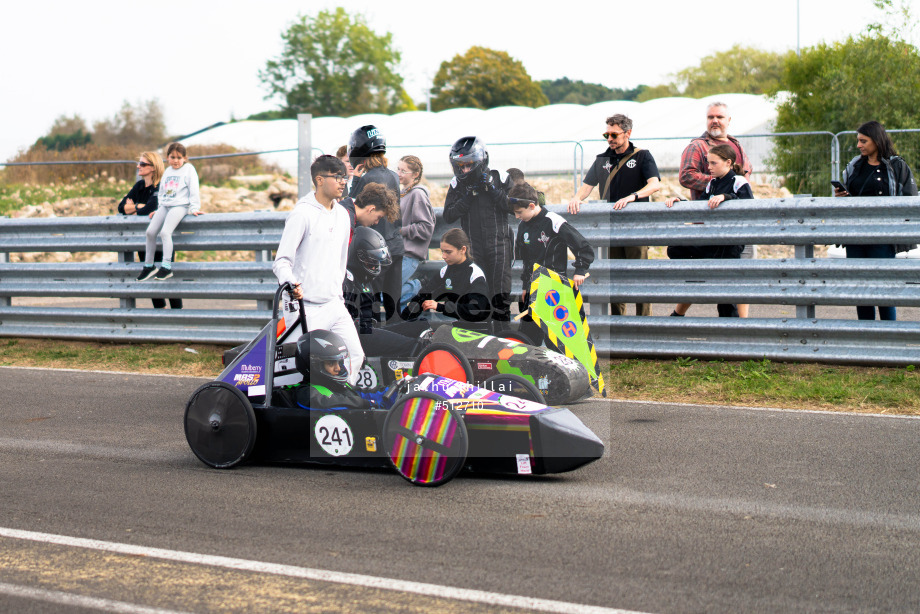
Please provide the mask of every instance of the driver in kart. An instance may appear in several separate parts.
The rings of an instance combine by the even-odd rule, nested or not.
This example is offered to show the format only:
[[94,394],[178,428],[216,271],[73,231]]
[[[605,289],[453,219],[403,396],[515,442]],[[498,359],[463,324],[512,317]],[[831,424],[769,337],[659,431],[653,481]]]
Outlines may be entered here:
[[349,368],[349,352],[343,339],[333,332],[322,330],[315,330],[299,338],[297,344],[295,362],[297,368],[304,377],[303,383],[293,388],[297,405],[305,409],[368,409],[375,406],[374,402],[361,396],[348,382]]
[[355,231],[349,250],[348,266],[343,287],[345,303],[358,328],[359,338],[366,356],[416,356],[427,343],[431,330],[427,320],[423,319],[384,326],[380,326],[381,312],[372,285],[391,260],[385,240],[375,229],[359,226]]

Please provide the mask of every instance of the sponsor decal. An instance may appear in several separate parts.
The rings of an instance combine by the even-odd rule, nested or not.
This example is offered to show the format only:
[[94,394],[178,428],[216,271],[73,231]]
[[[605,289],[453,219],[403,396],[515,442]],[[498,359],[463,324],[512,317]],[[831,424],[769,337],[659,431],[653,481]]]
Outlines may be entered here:
[[398,368],[394,370],[395,379],[400,380],[404,378],[404,373],[403,369],[399,368]]
[[326,454],[333,456],[343,456],[348,454],[352,449],[354,442],[352,430],[344,419],[336,415],[327,415],[320,418],[315,425],[314,434],[317,442]]
[[261,374],[246,373],[242,373],[234,375],[234,385],[238,387],[243,386],[254,386],[258,384],[260,380]]
[[377,448],[376,442],[376,438],[372,436],[368,436],[370,437],[366,437],[365,443],[366,451],[371,452],[376,452]]
[[242,373],[261,373],[262,369],[262,365],[250,365],[244,364],[239,366]]
[[373,138],[379,135],[379,130],[376,128],[366,131],[366,135],[368,139]]
[[487,362],[477,362],[477,369],[480,370],[492,370],[494,367],[493,363]]
[[532,474],[532,469],[530,456],[527,454],[516,454],[517,468],[518,474]]
[[543,390],[543,391],[548,390],[551,382],[545,374],[538,379],[537,385],[538,389]]
[[414,362],[410,361],[404,361],[390,360],[388,363],[389,368],[393,370],[398,369],[410,370],[414,366]]

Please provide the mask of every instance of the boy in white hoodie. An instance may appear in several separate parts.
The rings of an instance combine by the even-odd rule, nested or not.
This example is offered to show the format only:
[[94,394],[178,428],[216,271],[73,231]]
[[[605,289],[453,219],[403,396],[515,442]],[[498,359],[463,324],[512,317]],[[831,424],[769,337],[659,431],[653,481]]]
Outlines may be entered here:
[[311,166],[311,174],[315,189],[299,201],[287,218],[272,269],[280,283],[290,282],[294,287],[294,298],[304,299],[307,324],[309,331],[320,329],[336,333],[344,340],[350,357],[348,382],[354,385],[365,357],[354,322],[345,305],[343,291],[351,229],[351,221],[346,208],[336,205],[348,180],[346,166],[337,157],[325,155],[317,158]]

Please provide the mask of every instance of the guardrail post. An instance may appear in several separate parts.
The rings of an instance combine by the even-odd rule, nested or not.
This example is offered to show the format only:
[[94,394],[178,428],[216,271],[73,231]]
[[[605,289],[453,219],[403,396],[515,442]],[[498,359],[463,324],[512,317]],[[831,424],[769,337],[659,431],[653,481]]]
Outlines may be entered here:
[[[11,297],[0,297],[0,306],[11,306]],[[0,263],[9,263],[9,254],[5,252],[0,252]]]
[[[136,299],[132,298],[120,298],[119,303],[121,309],[134,309],[136,306]],[[119,252],[118,257],[118,261],[121,263],[130,263],[134,262],[134,252]]]
[[311,128],[312,114],[298,114],[297,118],[298,124],[298,199],[302,198],[310,192],[312,183],[310,169],[312,162],[312,139]]
[[[796,305],[796,319],[811,319],[815,318],[815,305]],[[800,259],[814,259],[814,245],[795,245],[795,258]]]
[[[272,260],[270,250],[255,250],[255,262],[264,262]],[[272,309],[272,300],[257,300],[256,305],[257,309],[267,311]]]

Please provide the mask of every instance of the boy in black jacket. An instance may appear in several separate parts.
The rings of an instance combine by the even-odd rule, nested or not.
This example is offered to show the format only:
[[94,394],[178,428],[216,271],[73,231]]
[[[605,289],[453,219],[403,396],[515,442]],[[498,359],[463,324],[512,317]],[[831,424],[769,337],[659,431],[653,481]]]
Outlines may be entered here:
[[[528,303],[534,265],[538,264],[567,277],[568,249],[575,255],[574,274],[571,278],[575,288],[579,288],[585,279],[589,267],[595,256],[593,249],[584,237],[558,214],[547,211],[540,206],[539,195],[533,187],[525,182],[512,188],[508,193],[509,209],[520,222],[515,243],[515,257],[523,261],[522,281],[523,289],[521,296],[523,311]],[[538,345],[542,344],[543,333],[529,316],[525,316],[521,330]]]

